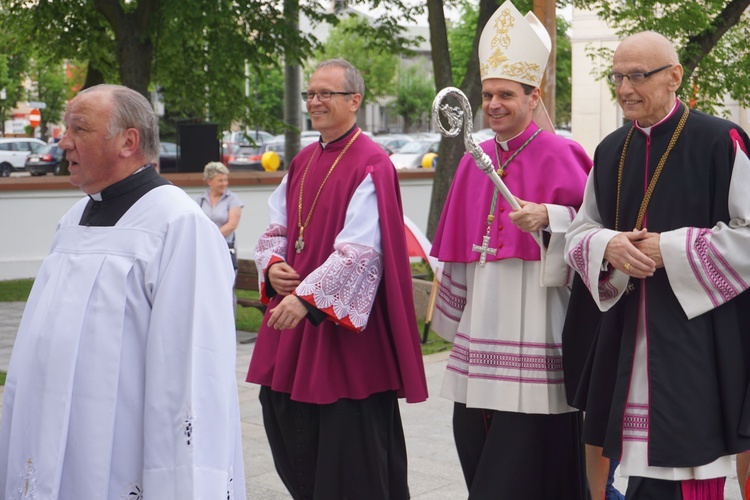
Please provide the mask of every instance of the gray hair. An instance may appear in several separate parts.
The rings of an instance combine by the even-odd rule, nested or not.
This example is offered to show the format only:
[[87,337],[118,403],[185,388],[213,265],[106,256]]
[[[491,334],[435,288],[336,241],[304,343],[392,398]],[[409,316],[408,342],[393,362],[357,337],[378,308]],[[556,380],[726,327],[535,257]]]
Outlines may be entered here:
[[365,94],[365,87],[364,80],[359,70],[346,60],[340,58],[323,61],[317,64],[314,71],[328,67],[337,67],[342,68],[345,72],[345,86],[347,91],[358,93],[364,98]]
[[139,134],[139,150],[145,159],[153,161],[159,157],[159,141],[158,118],[148,100],[141,94],[136,91],[121,85],[101,84],[82,90],[78,95],[102,91],[110,95],[113,103],[112,112],[108,126],[108,133],[110,138],[122,133],[129,128],[135,128]]
[[218,174],[222,174],[229,175],[229,169],[222,163],[217,161],[213,161],[205,165],[204,169],[203,178],[207,181],[211,179]]

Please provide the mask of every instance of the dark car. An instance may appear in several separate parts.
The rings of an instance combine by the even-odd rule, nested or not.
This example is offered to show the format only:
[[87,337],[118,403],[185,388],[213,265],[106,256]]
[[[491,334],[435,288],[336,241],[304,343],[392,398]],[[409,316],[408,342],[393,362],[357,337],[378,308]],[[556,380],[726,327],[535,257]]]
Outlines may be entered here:
[[177,172],[177,160],[179,156],[179,148],[176,143],[166,142],[160,142],[159,163],[159,172],[162,173]]
[[264,150],[262,146],[255,147],[251,146],[240,146],[234,156],[234,158],[228,161],[227,166],[231,171],[264,171],[261,160]]
[[31,173],[32,176],[40,176],[49,173],[60,176],[63,172],[63,163],[65,151],[56,145],[45,145],[28,155],[25,162],[25,170]]

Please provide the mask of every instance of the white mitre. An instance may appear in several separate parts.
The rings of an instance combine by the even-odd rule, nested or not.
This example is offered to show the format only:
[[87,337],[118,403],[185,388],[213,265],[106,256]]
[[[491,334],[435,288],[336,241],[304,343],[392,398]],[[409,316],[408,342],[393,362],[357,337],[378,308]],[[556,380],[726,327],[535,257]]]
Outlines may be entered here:
[[551,39],[543,25],[531,11],[524,17],[509,0],[507,0],[496,10],[487,23],[481,35],[478,51],[481,80],[492,78],[501,78],[536,87],[540,87],[551,49]]

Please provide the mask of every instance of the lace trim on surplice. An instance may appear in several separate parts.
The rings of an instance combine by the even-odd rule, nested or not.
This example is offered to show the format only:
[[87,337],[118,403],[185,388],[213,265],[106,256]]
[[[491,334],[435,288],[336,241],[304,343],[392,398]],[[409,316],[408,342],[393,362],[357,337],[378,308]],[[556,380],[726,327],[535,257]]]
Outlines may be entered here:
[[255,258],[257,266],[260,271],[259,275],[263,280],[263,272],[268,265],[272,257],[276,256],[282,260],[285,260],[287,241],[287,228],[278,224],[272,224],[260,237],[255,249]]
[[302,297],[311,296],[317,308],[321,310],[331,308],[335,317],[340,320],[347,318],[354,327],[362,329],[366,326],[382,275],[383,264],[382,255],[372,247],[353,243],[344,243],[337,246],[336,251],[318,268],[309,275],[296,289],[296,294]]

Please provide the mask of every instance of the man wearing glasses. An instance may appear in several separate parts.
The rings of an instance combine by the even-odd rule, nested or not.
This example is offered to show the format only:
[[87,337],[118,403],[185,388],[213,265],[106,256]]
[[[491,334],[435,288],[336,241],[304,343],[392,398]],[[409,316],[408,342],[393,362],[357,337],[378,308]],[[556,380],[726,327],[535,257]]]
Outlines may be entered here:
[[[624,39],[615,51],[610,81],[628,123],[605,138],[598,147],[581,209],[566,236],[566,258],[588,287],[601,315],[585,371],[590,376],[579,388],[576,404],[585,410],[584,439],[588,446],[603,447],[603,456],[621,460],[621,473],[630,478],[626,498],[688,499],[723,499],[725,477],[732,472],[731,454],[750,449],[750,406],[747,398],[750,364],[750,345],[747,338],[750,272],[750,200],[746,193],[750,180],[749,139],[744,131],[730,122],[690,109],[675,96],[684,75],[675,50],[667,39],[655,32],[643,32]],[[582,323],[591,321],[572,308],[567,312],[573,334],[576,317]]]
[[261,299],[269,304],[254,349],[246,381],[262,385],[260,392],[265,428],[279,475],[294,498],[408,499],[406,448],[397,399],[404,396],[409,403],[426,400],[427,392],[413,302],[410,272],[399,189],[395,170],[386,153],[356,126],[356,116],[366,89],[360,72],[345,60],[335,59],[319,63],[310,79],[307,91],[302,93],[313,126],[321,135],[319,141],[303,149],[290,164],[289,171],[269,200],[270,224],[255,248],[260,280]]

